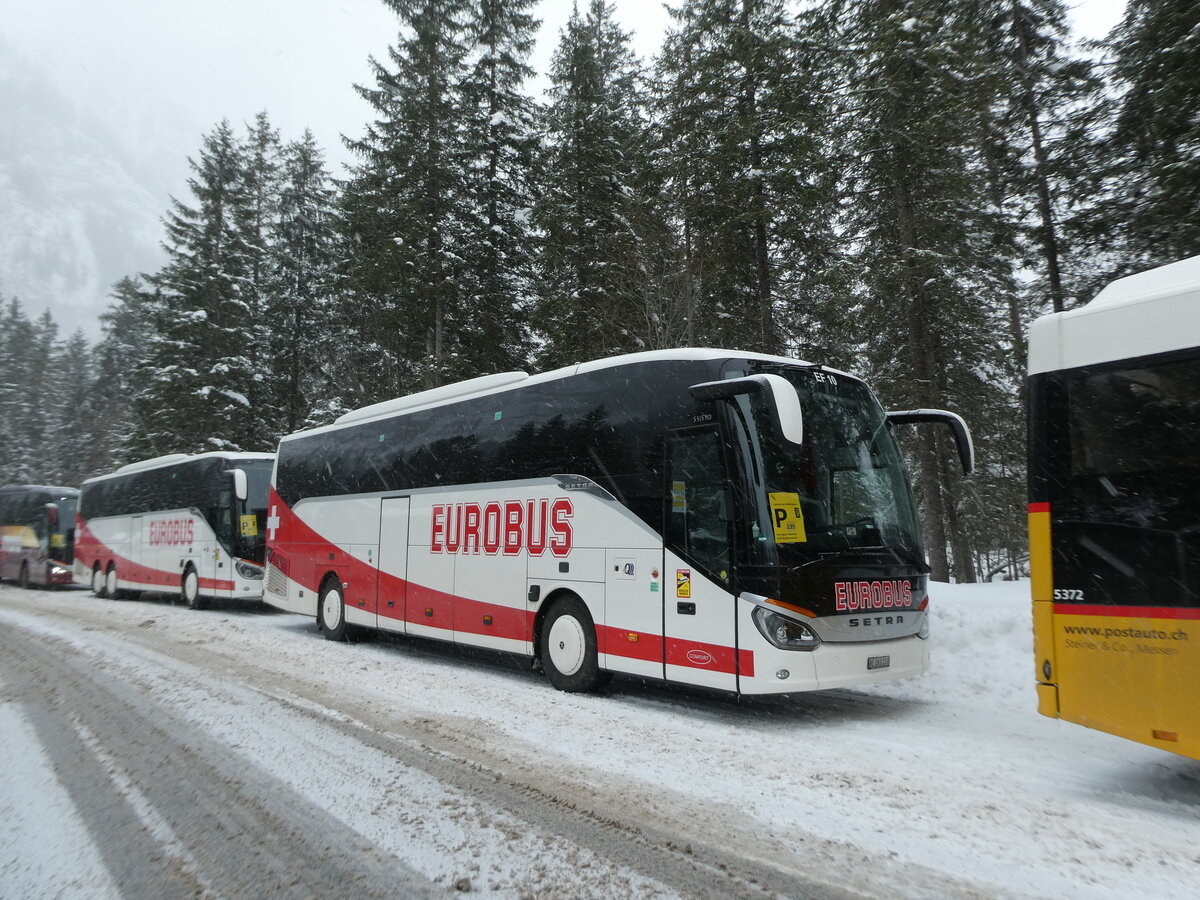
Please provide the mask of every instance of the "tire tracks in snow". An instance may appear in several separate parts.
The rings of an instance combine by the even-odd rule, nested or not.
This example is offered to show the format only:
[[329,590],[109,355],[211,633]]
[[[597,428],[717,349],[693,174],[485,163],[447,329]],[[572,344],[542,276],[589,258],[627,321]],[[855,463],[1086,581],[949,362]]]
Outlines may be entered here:
[[129,898],[315,896],[428,897],[445,895],[424,878],[366,845],[358,834],[262,773],[240,767],[220,744],[53,639],[12,627],[0,629],[0,674],[35,731],[45,753],[79,813],[122,896]]
[[[104,658],[120,663],[115,648],[133,643],[147,659],[160,656],[205,674],[205,691],[214,684],[236,685],[262,696],[268,703],[314,722],[317,730],[331,730],[405,768],[422,773],[465,796],[624,867],[687,897],[847,897],[890,893],[900,896],[980,896],[973,887],[916,866],[868,859],[843,844],[819,837],[814,830],[793,835],[756,833],[737,809],[716,807],[633,780],[596,783],[564,767],[551,748],[540,748],[475,727],[470,720],[445,716],[398,717],[393,711],[348,694],[340,680],[323,677],[320,663],[299,673],[290,661],[255,654],[238,645],[235,632],[245,626],[242,618],[216,642],[189,632],[142,628],[119,606],[70,604],[70,608],[40,610],[72,630],[84,623],[105,633]],[[340,649],[314,638],[314,653],[325,656]]]

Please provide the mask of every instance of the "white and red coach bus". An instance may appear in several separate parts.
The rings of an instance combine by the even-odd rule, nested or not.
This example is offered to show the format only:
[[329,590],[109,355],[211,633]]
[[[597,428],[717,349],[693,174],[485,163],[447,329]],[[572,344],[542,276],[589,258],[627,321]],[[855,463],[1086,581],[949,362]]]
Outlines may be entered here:
[[25,587],[43,586],[56,587],[72,583],[73,528],[79,491],[75,488],[37,485],[11,485],[0,489],[0,578],[12,578]]
[[97,597],[115,597],[142,591],[177,592],[191,608],[204,608],[209,598],[262,599],[266,509],[273,454],[215,452],[196,455],[171,455],[128,465],[111,474],[87,480],[82,486],[75,540],[75,579],[90,584]]
[[[351,412],[329,426],[288,436],[280,442],[270,502],[265,601],[316,618],[326,638],[340,640],[356,625],[529,654],[560,690],[590,690],[612,671],[751,694],[826,688],[915,675],[927,667],[926,567],[910,485],[887,415],[865,383],[849,375],[790,359],[708,349],[649,352],[587,363],[537,376],[509,372],[443,387]],[[953,424],[968,468],[971,442],[961,419],[947,412],[922,410],[891,414],[893,422],[940,421]]]

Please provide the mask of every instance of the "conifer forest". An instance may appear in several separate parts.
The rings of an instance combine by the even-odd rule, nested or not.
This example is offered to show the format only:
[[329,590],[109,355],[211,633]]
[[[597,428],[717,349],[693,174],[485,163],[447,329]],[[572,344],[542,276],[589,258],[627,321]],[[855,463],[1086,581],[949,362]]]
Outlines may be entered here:
[[127,462],[173,452],[272,451],[280,435],[329,422],[349,409],[463,379],[508,370],[536,371],[638,350],[707,345],[789,355],[865,377],[887,408],[945,408],[965,416],[974,433],[979,469],[970,479],[958,475],[951,442],[934,433],[905,436],[934,578],[970,581],[1021,575],[1026,567],[1024,341],[1032,317],[1084,303],[1111,279],[1200,253],[1200,5],[1192,0],[1130,0],[1124,18],[1102,42],[1081,42],[1070,32],[1064,0],[672,0],[672,26],[656,58],[639,59],[606,0],[581,0],[557,44],[544,97],[530,87],[535,0],[383,0],[396,13],[396,37],[358,91],[372,112],[359,134],[346,138],[356,163],[332,172],[312,134],[282,135],[265,110],[249,123],[216,122],[190,158],[189,190],[162,213],[163,266],[155,272],[131,272],[114,286],[99,341],[23,307],[20,297],[0,296],[0,481],[72,484]]

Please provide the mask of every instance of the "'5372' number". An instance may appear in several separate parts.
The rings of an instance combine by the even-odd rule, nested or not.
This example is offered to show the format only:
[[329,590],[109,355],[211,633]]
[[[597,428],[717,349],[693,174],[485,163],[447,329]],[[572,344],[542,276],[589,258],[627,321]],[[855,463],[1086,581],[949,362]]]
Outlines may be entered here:
[[1078,589],[1054,589],[1054,600],[1067,602],[1072,601],[1081,601],[1085,598],[1083,591]]

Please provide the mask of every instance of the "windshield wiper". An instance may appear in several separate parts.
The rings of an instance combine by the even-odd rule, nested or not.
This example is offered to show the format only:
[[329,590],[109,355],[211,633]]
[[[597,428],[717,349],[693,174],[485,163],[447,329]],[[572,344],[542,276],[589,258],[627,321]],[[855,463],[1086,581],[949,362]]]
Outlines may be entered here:
[[908,559],[901,555],[900,548],[881,546],[871,547],[848,547],[840,550],[819,552],[816,558],[795,566],[791,566],[787,570],[789,574],[794,574],[811,566],[849,557],[864,555],[888,555],[899,564],[911,566],[917,568],[920,574],[929,574],[931,568],[924,560],[919,558],[915,552],[910,550]]

